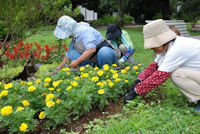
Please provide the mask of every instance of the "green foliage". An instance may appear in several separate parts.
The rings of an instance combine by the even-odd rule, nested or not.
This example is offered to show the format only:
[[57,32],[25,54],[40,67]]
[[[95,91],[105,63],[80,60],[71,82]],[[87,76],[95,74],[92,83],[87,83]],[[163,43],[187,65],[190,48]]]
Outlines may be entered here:
[[80,12],[78,8],[77,8],[72,11],[72,5],[70,0],[41,0],[40,3],[40,5],[44,8],[40,15],[41,19],[43,20],[43,24],[55,24],[57,22],[58,18],[59,18],[64,15],[68,15],[72,17],[76,17]]
[[98,20],[93,21],[92,24],[93,26],[98,25],[107,25],[113,23],[117,23],[117,17],[112,16],[108,15],[107,15],[103,16],[103,17],[98,19]]
[[200,5],[199,0],[192,0],[192,1],[190,0],[186,0],[183,4],[180,11],[178,15],[180,17],[186,21],[190,21],[193,23],[191,24],[196,24],[199,18],[200,18],[199,13],[200,15]]
[[5,37],[7,35],[8,29],[6,26],[6,23],[4,21],[0,20],[0,36]]
[[8,0],[10,1],[5,0],[1,0],[0,7],[0,13],[1,11],[0,17],[1,21],[0,22],[0,31],[2,32],[1,36],[5,37],[8,31],[9,31],[9,40],[15,41],[31,34],[36,32],[37,29],[34,28],[38,27],[42,25],[53,24],[57,22],[58,18],[62,16],[63,15],[68,15],[74,17],[76,17],[80,12],[78,8],[77,8],[72,11],[72,5],[70,0],[41,0],[37,1],[33,0],[28,1],[24,0]]
[[[112,16],[108,15],[107,15],[103,16],[104,17],[97,19],[99,20],[92,21],[92,26],[103,25],[113,24],[117,24],[117,17]],[[124,17],[124,24],[131,23],[134,21],[134,18],[131,16],[127,14],[125,14]]]
[[[9,39],[12,40],[16,40],[23,37],[27,31],[25,30],[28,28],[38,26],[38,21],[33,23],[31,24],[33,25],[27,25],[31,22],[37,18],[39,13],[40,9],[37,8],[37,2],[33,0],[28,1],[28,2],[25,0],[11,0],[9,1],[5,0],[1,0],[0,6],[0,10],[1,14],[0,13],[1,25],[3,22],[3,25],[5,31],[9,31]],[[2,26],[2,25],[0,26],[1,28]],[[6,27],[7,30],[5,30]]]
[[152,19],[154,20],[163,18],[162,17],[162,13],[160,12],[161,13],[156,13],[154,17]]
[[17,74],[23,70],[23,65],[20,65],[24,62],[20,61],[13,63],[13,61],[8,61],[6,65],[2,66],[4,67],[0,69],[0,75],[1,73],[0,78],[1,80],[8,81],[12,80],[12,78],[14,78]]
[[119,134],[124,133],[129,134],[146,133],[150,134],[161,133],[198,133],[200,132],[198,128],[200,124],[199,115],[194,110],[183,96],[176,96],[180,93],[176,88],[171,82],[172,81],[167,81],[162,88],[161,92],[164,96],[163,100],[158,100],[159,96],[159,92],[155,93],[154,91],[149,93],[148,96],[152,98],[155,94],[156,101],[152,101],[148,103],[144,101],[141,97],[138,97],[132,101],[129,102],[124,108],[124,113],[115,119],[111,118],[106,121],[101,121],[91,122],[85,127],[88,129],[88,133],[91,134],[95,133],[96,134],[104,133],[109,134],[114,134],[112,133]]
[[[19,132],[23,131],[19,129],[20,124],[24,122],[28,125],[27,132],[34,130],[38,118],[41,120],[45,119],[44,122],[47,129],[54,128],[59,124],[64,123],[68,123],[71,119],[76,120],[84,114],[90,111],[93,107],[97,107],[102,111],[109,101],[116,101],[119,96],[125,93],[127,89],[127,85],[128,81],[132,81],[132,78],[136,76],[141,69],[140,63],[136,68],[137,64],[131,64],[123,69],[121,70],[116,70],[112,68],[118,65],[114,64],[113,63],[113,67],[109,67],[108,65],[104,65],[103,69],[99,69],[98,67],[93,68],[92,66],[80,67],[79,70],[75,70],[68,68],[64,68],[54,75],[49,74],[43,75],[40,78],[26,82],[22,81],[16,81],[9,83],[5,84],[0,82],[0,106],[1,116],[0,114],[1,127],[5,127],[9,129],[9,132]],[[13,108],[9,111],[4,109],[7,105]],[[18,107],[23,107],[19,112]],[[9,112],[9,114],[7,115],[4,114]],[[14,120],[17,120],[14,124]]]
[[134,18],[128,14],[124,14],[124,20],[125,24],[128,23],[132,23],[134,20]]

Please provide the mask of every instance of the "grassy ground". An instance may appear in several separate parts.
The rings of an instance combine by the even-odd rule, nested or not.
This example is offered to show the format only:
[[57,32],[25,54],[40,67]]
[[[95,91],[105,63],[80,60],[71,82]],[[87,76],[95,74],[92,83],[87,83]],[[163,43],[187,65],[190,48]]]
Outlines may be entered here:
[[[94,133],[101,134],[99,133],[112,134],[128,134],[139,133],[143,134],[172,133],[200,133],[200,121],[199,114],[194,112],[194,105],[188,102],[186,99],[172,83],[169,79],[167,82],[166,82],[156,90],[153,91],[147,94],[146,98],[153,101],[148,102],[142,99],[144,98],[138,97],[134,100],[124,107],[124,112],[116,115],[112,116],[110,120],[104,122],[102,123],[101,119],[92,124],[97,124],[95,125],[91,125],[92,123],[88,125],[88,128],[94,128],[88,130],[88,133]],[[143,50],[143,42],[142,28],[130,28],[126,29],[130,35],[133,42],[136,48],[133,58],[146,66],[153,61],[154,57],[152,50]],[[57,39],[53,36],[53,32],[44,32],[44,33],[33,36],[24,41],[26,42],[37,42],[43,44],[49,44],[56,43]],[[105,37],[105,30],[100,30],[103,34]],[[69,43],[69,41],[67,38],[66,42]]]

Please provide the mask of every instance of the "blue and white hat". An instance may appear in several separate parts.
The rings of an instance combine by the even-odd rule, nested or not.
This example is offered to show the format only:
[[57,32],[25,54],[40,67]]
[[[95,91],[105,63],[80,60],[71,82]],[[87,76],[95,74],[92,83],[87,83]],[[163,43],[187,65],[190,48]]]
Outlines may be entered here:
[[77,22],[73,19],[70,17],[65,15],[65,16],[60,17],[57,23],[57,25],[54,31],[54,35],[58,38],[63,39],[68,38],[71,34],[73,37],[74,31],[75,27],[76,29]]

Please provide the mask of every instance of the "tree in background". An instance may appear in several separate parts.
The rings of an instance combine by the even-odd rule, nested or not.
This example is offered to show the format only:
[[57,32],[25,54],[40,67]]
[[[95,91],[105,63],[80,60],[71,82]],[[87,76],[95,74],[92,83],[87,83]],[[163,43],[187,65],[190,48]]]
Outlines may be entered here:
[[[0,60],[1,58],[1,57],[5,52],[10,45],[13,44],[18,41],[34,32],[35,31],[27,31],[27,29],[33,28],[37,27],[40,23],[41,22],[37,21],[34,23],[30,23],[37,19],[40,12],[38,1],[33,0],[29,0],[27,3],[27,0],[1,0],[0,3],[0,28],[1,33],[0,52]],[[10,41],[8,44],[7,41]]]
[[118,24],[119,26],[123,26],[124,24],[124,0],[118,0]]
[[70,0],[38,0],[41,2],[39,2],[42,9],[39,17],[41,18],[39,19],[43,21],[43,25],[48,25],[55,24],[59,18],[63,15],[68,15],[74,18],[74,17],[78,16],[80,12],[78,8],[74,8],[73,10],[72,4]]
[[154,0],[148,1],[150,0],[127,0],[125,4],[125,13],[128,13],[135,18],[136,23],[142,23],[146,20],[151,19],[157,14],[161,14],[160,17],[162,18],[161,10],[162,8],[162,4],[161,2],[163,1]]
[[162,13],[163,19],[168,20],[170,19],[170,6],[169,8],[170,4],[169,0],[162,0]]
[[200,20],[200,4],[199,0],[185,0],[187,1],[183,2],[183,4],[181,8],[179,14],[178,12],[178,17],[184,19],[186,21],[191,21],[192,23],[192,27],[194,27],[194,26],[197,22],[199,18]]
[[47,25],[56,23],[59,17],[63,15],[68,15],[73,17],[79,14],[79,9],[74,9],[72,12],[72,5],[70,0],[28,0],[30,1],[24,0],[0,0],[0,29],[1,33],[0,38],[1,38],[0,43],[0,59],[10,45],[14,44],[23,39],[35,33],[37,29],[36,28],[42,25]]

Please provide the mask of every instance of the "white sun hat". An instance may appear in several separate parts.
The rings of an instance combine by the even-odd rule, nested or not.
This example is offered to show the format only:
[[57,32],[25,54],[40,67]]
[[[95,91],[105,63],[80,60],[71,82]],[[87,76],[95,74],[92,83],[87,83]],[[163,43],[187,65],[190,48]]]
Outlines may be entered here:
[[163,45],[172,40],[176,38],[177,35],[167,26],[163,19],[159,19],[154,21],[153,21],[145,25],[144,25],[143,29],[144,39],[144,48],[147,49],[158,47]]

